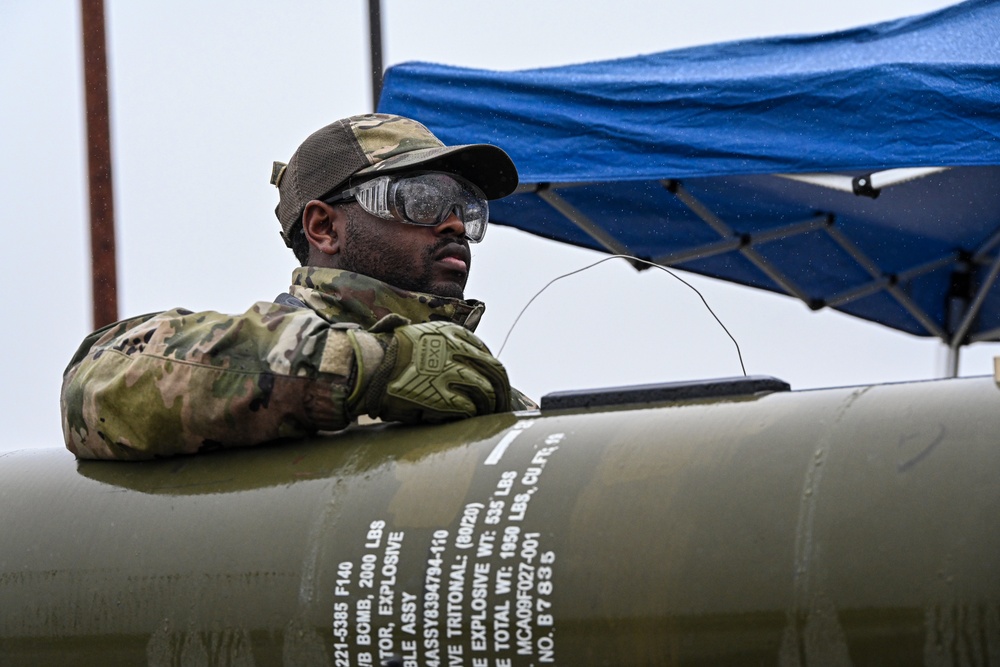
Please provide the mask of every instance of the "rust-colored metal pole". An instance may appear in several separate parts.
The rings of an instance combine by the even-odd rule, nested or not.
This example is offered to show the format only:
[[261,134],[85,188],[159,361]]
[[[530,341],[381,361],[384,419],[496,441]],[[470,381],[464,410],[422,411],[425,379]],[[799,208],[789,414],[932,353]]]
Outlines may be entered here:
[[381,8],[381,0],[369,0],[370,56],[372,89],[373,111],[377,111],[381,92],[383,77]]
[[114,216],[113,199],[106,44],[103,0],[81,0],[85,99],[87,128],[92,276],[93,326],[99,328],[118,319]]

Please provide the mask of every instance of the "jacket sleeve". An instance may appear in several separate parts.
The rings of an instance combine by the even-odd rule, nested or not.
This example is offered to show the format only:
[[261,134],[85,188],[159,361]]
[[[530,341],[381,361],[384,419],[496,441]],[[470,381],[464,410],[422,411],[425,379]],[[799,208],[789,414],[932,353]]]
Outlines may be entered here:
[[65,372],[61,395],[62,424],[67,447],[80,458],[142,459],[223,447],[246,446],[283,438],[304,436],[319,431],[345,428],[354,418],[348,406],[358,354],[373,368],[381,359],[382,349],[357,350],[343,329],[320,318],[314,311],[259,302],[242,315],[234,316],[211,312],[194,313],[180,309],[120,322],[93,333],[84,341]]

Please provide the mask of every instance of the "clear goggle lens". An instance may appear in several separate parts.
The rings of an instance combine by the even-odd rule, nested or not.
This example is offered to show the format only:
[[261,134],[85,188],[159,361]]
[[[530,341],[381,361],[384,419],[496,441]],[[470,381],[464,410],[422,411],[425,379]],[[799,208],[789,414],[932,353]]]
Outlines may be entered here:
[[354,198],[365,211],[379,218],[423,226],[437,226],[454,214],[463,222],[466,236],[470,242],[479,242],[484,237],[489,217],[488,201],[478,187],[453,175],[435,172],[402,177],[381,176],[363,183],[326,200],[329,204]]

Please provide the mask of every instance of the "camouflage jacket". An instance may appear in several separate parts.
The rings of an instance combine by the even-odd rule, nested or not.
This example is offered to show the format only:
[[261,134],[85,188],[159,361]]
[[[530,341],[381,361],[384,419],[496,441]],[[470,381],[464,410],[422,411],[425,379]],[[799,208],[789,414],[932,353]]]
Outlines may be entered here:
[[[346,427],[352,421],[347,401],[353,383],[354,360],[345,330],[352,327],[370,328],[386,315],[399,314],[414,323],[447,320],[474,329],[484,310],[483,304],[403,291],[359,274],[310,267],[295,270],[289,294],[307,305],[307,309],[259,301],[241,316],[176,309],[114,323],[91,334],[83,342],[65,371],[61,395],[62,423],[67,447],[80,458],[141,459],[222,447],[244,446]],[[517,391],[512,391],[513,409],[533,408],[534,404]]]

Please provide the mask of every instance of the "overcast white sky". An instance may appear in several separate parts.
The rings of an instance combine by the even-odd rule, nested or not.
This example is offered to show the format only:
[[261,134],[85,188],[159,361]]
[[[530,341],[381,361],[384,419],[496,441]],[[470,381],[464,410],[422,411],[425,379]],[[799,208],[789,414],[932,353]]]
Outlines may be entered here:
[[[337,118],[371,110],[367,57],[366,0],[246,0],[190,1],[106,0],[121,317],[178,306],[237,313],[284,290],[296,262],[280,241],[273,211],[278,195],[268,183],[271,161],[286,160],[306,135]],[[87,238],[85,147],[78,2],[67,0],[4,0],[0,5],[0,179],[6,254],[1,270],[8,324],[0,330],[6,361],[0,393],[7,421],[0,433],[0,449],[63,445],[57,409],[61,373],[82,337],[91,330]],[[553,1],[383,0],[385,62],[421,60],[495,69],[518,69],[634,55],[705,43],[780,34],[823,32],[928,11],[954,3],[949,0],[769,0],[675,0]],[[501,356],[514,383],[535,398],[554,390],[735,375],[741,371],[731,344],[693,294],[660,271],[636,272],[624,264],[609,263],[554,285],[526,313]],[[935,377],[941,369],[942,346],[832,312],[813,313],[795,300],[692,277],[741,344],[749,373],[780,376],[797,389]],[[522,306],[550,279],[601,257],[496,226],[475,250],[468,296],[485,300],[490,308],[479,333],[495,351]],[[999,346],[979,344],[964,353],[961,375],[988,373]]]

